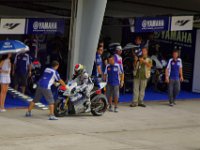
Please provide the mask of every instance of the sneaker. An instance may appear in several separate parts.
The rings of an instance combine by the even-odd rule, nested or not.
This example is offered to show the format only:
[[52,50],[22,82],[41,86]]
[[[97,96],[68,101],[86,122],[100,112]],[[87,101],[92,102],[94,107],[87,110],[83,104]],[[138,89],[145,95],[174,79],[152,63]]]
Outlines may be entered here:
[[138,105],[134,103],[130,104],[130,107],[137,107]]
[[172,107],[175,105],[172,103],[170,103],[169,106]]
[[146,107],[146,105],[144,104],[138,104],[138,106],[142,107]]
[[31,117],[32,115],[30,111],[27,111],[25,115],[27,117]]
[[0,109],[0,112],[6,112],[8,110],[4,109]]
[[176,105],[176,102],[173,102],[173,105]]
[[115,113],[119,112],[118,107],[115,107],[114,110]]
[[58,120],[58,118],[53,115],[50,115],[49,118],[49,120]]
[[108,109],[109,112],[113,112],[113,109],[111,104]]

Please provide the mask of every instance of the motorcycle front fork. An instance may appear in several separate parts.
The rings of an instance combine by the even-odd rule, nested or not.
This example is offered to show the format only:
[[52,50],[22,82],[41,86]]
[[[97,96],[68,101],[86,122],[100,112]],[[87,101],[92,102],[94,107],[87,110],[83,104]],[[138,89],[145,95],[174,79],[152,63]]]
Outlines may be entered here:
[[68,96],[64,102],[64,108],[67,109],[68,109],[68,106],[69,98]]

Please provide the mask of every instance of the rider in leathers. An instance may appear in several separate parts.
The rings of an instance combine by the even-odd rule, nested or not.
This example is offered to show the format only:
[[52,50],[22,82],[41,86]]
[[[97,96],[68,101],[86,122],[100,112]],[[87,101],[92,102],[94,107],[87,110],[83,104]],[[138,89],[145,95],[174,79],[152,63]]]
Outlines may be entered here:
[[78,92],[82,92],[86,98],[87,100],[86,104],[87,108],[86,112],[90,112],[91,110],[90,94],[90,93],[92,90],[94,86],[94,85],[90,77],[89,78],[89,74],[86,71],[86,70],[83,65],[79,64],[76,64],[74,68],[74,72],[73,77],[72,79],[77,81],[78,86],[79,88],[75,91]]

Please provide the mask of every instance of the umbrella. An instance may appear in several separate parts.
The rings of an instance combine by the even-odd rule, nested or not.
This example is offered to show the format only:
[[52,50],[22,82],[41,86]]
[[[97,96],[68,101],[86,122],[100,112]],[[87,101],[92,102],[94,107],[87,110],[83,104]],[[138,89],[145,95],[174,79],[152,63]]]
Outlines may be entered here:
[[5,41],[0,41],[0,54],[16,53],[29,51],[29,47],[27,46],[23,43],[19,41],[15,40],[3,40]]

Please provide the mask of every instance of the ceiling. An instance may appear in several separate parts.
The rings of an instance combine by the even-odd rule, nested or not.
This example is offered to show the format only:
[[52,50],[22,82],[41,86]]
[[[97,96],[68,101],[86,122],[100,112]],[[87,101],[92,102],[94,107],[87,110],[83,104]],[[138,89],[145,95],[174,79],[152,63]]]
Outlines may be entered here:
[[196,14],[200,14],[200,0],[108,0],[108,6],[107,4],[106,14],[107,16],[120,17],[124,17],[129,16],[127,17],[146,16],[167,15],[183,15]]
[[71,13],[71,0],[0,0],[0,16],[21,17],[62,17],[69,18]]
[[[181,15],[196,14],[200,14],[200,0],[108,0],[105,16],[114,17],[128,17],[145,16],[168,15]],[[0,16],[11,17],[45,17],[61,17],[70,18],[71,10],[71,0],[0,0]]]

